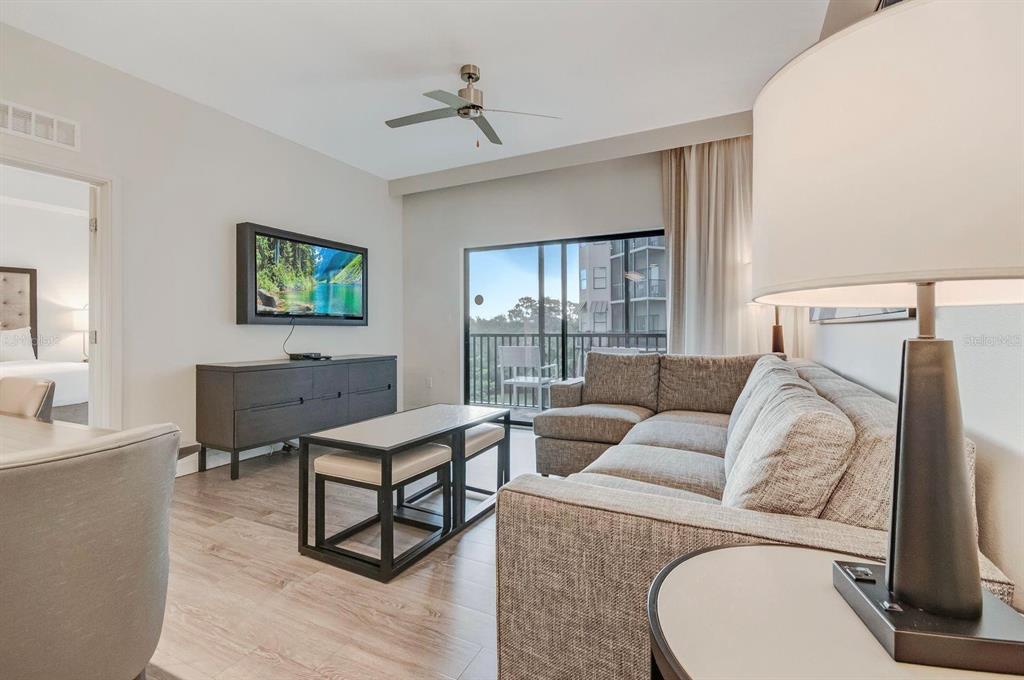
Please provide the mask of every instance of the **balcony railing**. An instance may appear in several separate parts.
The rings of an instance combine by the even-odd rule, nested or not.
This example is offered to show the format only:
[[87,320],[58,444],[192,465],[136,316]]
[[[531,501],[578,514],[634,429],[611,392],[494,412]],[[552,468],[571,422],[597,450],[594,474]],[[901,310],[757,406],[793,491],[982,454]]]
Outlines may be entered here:
[[543,350],[543,364],[554,364],[556,368],[543,374],[556,380],[582,375],[584,355],[594,347],[624,347],[637,348],[643,351],[664,353],[667,348],[666,333],[571,333],[567,335],[566,349],[565,376],[561,376],[562,358],[560,334],[545,334],[542,339],[538,333],[516,334],[484,333],[470,333],[468,348],[468,402],[476,404],[502,405],[523,408],[539,408],[536,390],[519,389],[514,404],[512,398],[512,388],[502,386],[501,371],[498,361],[498,346],[541,346]]
[[662,298],[666,297],[665,279],[649,279],[641,281],[630,281],[630,295],[632,299],[645,298]]

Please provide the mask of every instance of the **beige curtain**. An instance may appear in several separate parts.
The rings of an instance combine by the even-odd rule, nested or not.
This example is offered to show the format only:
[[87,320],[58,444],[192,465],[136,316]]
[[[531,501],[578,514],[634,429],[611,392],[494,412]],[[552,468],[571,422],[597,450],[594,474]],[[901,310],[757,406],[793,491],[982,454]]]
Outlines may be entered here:
[[[662,153],[663,203],[669,275],[668,347],[671,353],[706,354],[728,354],[770,351],[774,308],[751,302],[750,273],[752,141],[748,136],[683,147]],[[807,309],[780,308],[780,321],[784,329],[785,349],[789,357],[801,356],[805,342]]]
[[747,136],[689,146],[662,152],[663,201],[669,280],[668,346],[671,353],[702,354],[733,354],[770,350],[771,308],[750,303],[751,180],[752,158],[751,137]]

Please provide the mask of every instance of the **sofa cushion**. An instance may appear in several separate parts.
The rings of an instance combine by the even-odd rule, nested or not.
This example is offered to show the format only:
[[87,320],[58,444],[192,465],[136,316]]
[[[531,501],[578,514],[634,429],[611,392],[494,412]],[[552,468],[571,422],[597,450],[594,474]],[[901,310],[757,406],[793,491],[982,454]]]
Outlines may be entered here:
[[538,436],[560,439],[617,444],[634,425],[653,415],[653,410],[632,405],[594,403],[573,407],[549,409],[534,417],[534,431]]
[[836,406],[801,385],[784,384],[772,394],[759,413],[728,475],[722,498],[722,505],[760,511],[818,518],[848,465],[855,433],[852,423]]
[[[837,374],[823,366],[806,360],[797,360],[792,362],[801,377],[809,382],[820,395],[837,406],[853,423],[856,434],[847,471],[837,485],[820,518],[885,531],[889,528],[896,433],[897,404]],[[965,451],[971,483],[971,493],[975,493],[975,444],[965,438]]]
[[778,355],[764,355],[754,365],[742,390],[735,403],[729,418],[728,429],[728,437],[732,435],[737,420],[747,404],[756,385],[768,375],[772,374],[789,378],[798,377],[797,370]]
[[614,444],[605,443],[558,439],[538,436],[535,440],[536,470],[539,474],[565,476],[582,471],[585,467],[594,461]]
[[717,499],[688,491],[609,475],[582,472],[571,475],[567,478],[569,481],[607,488],[617,489],[652,495],[661,496],[704,503],[719,504]]
[[661,359],[658,394],[658,411],[680,410],[709,412],[729,414],[742,390],[753,366],[762,355],[717,356],[663,355]]
[[588,354],[582,393],[582,404],[621,404],[638,406],[654,411],[658,409],[659,354],[641,354],[629,355],[592,352]]
[[670,448],[639,445],[618,445],[608,449],[595,461],[585,468],[582,472],[608,475],[688,491],[717,499],[721,498],[722,492],[726,482],[722,458],[713,455]]
[[655,415],[633,427],[623,439],[621,444],[637,444],[681,449],[723,456],[726,447],[728,418],[725,414],[690,411],[665,411]]
[[781,369],[762,372],[757,381],[752,384],[747,398],[735,418],[730,416],[731,431],[727,435],[727,443],[724,456],[726,475],[730,474],[744,444],[754,426],[761,411],[771,398],[781,390],[787,388],[798,388],[814,395],[814,388],[793,372]]

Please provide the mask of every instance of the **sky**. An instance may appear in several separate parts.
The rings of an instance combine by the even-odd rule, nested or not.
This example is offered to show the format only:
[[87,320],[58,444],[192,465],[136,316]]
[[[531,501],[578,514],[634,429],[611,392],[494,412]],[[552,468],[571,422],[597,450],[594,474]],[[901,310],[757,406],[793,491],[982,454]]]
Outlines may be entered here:
[[[538,281],[537,270],[539,246],[526,246],[517,248],[470,252],[469,296],[471,317],[491,318],[505,313],[515,305],[519,298],[527,296],[538,298]],[[560,299],[561,279],[560,244],[544,245],[545,271],[545,297]],[[579,301],[578,275],[579,244],[568,244],[567,249],[568,300]],[[482,305],[475,304],[474,297],[479,294],[484,298]]]

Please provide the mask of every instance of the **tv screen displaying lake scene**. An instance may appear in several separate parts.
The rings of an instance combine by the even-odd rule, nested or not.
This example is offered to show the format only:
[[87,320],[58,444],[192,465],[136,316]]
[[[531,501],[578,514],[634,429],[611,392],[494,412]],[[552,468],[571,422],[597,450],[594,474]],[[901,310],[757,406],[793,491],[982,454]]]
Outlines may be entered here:
[[260,316],[359,320],[364,318],[365,254],[361,252],[311,243],[296,239],[256,232],[254,236],[256,293],[255,298],[256,314]]

